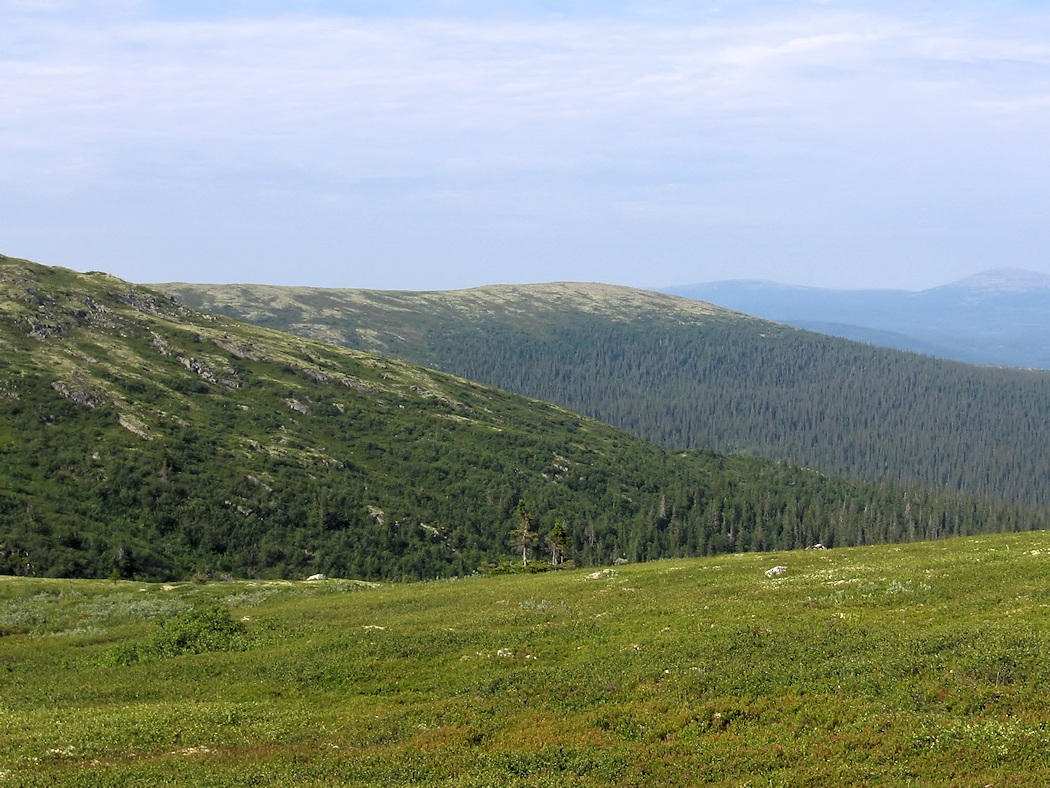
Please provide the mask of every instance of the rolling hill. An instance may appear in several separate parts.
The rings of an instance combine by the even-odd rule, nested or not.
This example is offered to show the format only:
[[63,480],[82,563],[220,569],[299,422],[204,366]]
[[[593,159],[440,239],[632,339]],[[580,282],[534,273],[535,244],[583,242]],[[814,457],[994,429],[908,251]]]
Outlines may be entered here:
[[669,447],[749,454],[817,468],[826,473],[963,491],[1031,506],[1050,507],[1050,373],[966,365],[806,332],[682,297],[605,285],[560,283],[437,292],[373,291],[233,285],[172,284],[159,286],[189,305],[267,326],[404,359],[565,406]]
[[698,452],[674,454],[593,419],[453,376],[192,310],[167,295],[99,273],[84,274],[2,257],[0,280],[0,574],[166,579],[206,576],[300,577],[316,573],[358,578],[420,578],[468,574],[483,564],[497,564],[512,553],[510,531],[520,524],[519,503],[525,501],[537,558],[559,519],[568,533],[567,557],[582,564],[782,547],[853,544],[1044,527],[1047,513],[891,485],[860,484],[770,462]]

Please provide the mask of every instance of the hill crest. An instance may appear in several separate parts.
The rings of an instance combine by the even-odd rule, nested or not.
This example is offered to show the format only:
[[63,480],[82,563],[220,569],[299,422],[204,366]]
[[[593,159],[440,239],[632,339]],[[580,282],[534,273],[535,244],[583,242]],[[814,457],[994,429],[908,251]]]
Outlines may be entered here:
[[[739,551],[903,540],[1042,526],[1046,514],[961,496],[908,487],[847,481],[789,465],[699,451],[672,453],[599,421],[459,377],[197,311],[163,294],[101,274],[85,274],[5,259],[0,268],[0,573],[152,579],[206,576],[420,578],[465,574],[505,561],[513,549],[535,561],[556,543],[560,554],[582,565]],[[658,345],[669,337],[655,309],[653,319],[618,322],[576,311],[568,328],[656,326]],[[516,350],[514,338],[481,316],[467,323],[496,353]],[[465,340],[432,321],[420,334],[437,346],[462,347]],[[557,340],[565,326],[544,315],[532,325],[550,331],[537,348]],[[617,334],[599,354],[614,368],[623,352]],[[518,369],[545,372],[548,363],[537,355]],[[419,315],[433,321],[441,310],[431,305]]]

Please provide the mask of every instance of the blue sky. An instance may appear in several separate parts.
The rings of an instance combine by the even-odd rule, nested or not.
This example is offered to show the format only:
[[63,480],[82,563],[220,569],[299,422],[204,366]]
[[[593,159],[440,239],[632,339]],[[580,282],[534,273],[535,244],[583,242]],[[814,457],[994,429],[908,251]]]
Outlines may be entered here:
[[1050,17],[1043,2],[693,2],[274,0],[205,3],[134,0],[0,0],[0,252],[49,264],[106,271],[133,281],[245,282],[404,289],[445,289],[501,282],[592,281],[654,287],[743,277],[831,287],[929,288],[995,266],[1050,272]]

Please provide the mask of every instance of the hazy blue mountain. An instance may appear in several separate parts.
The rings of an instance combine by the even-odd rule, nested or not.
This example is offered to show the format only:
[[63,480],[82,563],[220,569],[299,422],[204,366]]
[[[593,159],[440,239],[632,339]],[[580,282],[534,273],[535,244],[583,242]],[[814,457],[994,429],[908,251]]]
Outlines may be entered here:
[[1050,276],[1020,269],[1003,268],[990,270],[946,285],[921,291],[887,290],[839,290],[785,285],[766,281],[734,280],[665,288],[665,292],[705,301],[767,319],[839,337],[966,362],[1050,369]]

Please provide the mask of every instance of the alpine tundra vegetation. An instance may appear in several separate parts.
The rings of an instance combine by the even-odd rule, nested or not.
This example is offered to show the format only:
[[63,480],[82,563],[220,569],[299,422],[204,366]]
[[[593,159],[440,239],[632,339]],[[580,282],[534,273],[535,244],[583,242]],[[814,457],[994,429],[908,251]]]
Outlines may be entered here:
[[[14,785],[427,785],[431,786],[886,785],[1032,786],[1050,782],[1048,675],[1050,534],[1035,532],[910,544],[667,560],[608,568],[390,585],[334,580],[148,584],[124,581],[10,578],[0,582],[0,781]],[[782,564],[788,571],[768,578],[767,570]]]

